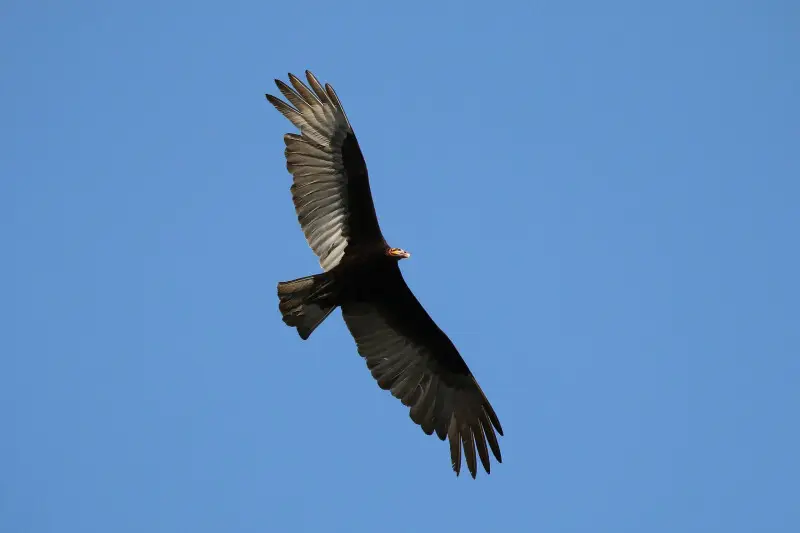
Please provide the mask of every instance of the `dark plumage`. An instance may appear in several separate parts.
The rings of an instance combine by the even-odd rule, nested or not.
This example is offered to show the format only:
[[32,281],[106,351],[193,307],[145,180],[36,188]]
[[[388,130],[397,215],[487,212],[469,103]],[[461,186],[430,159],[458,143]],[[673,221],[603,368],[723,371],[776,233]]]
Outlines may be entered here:
[[295,328],[304,340],[337,307],[341,307],[344,320],[371,372],[381,388],[388,390],[410,409],[410,417],[429,435],[435,433],[442,440],[449,439],[453,470],[460,474],[462,449],[472,478],[476,476],[478,458],[488,474],[490,470],[489,448],[499,463],[502,458],[495,433],[503,434],[499,419],[457,349],[426,312],[406,284],[399,269],[398,260],[409,257],[408,252],[388,246],[380,230],[370,190],[366,164],[355,135],[335,91],[328,83],[323,87],[311,73],[306,71],[308,86],[290,73],[291,87],[279,80],[274,80],[289,104],[271,95],[266,98],[300,130],[300,134],[285,134],[287,168],[293,176],[292,195],[298,219],[309,245],[318,257],[324,273],[278,284],[279,308],[285,323]]

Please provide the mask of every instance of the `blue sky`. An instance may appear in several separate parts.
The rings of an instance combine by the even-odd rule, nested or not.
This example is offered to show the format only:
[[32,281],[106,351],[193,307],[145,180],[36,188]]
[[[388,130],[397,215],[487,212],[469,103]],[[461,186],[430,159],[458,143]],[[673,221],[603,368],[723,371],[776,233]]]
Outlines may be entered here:
[[[800,531],[800,429],[799,199],[800,77],[796,2],[672,2],[646,7],[639,2],[403,2],[47,2],[3,2],[1,21],[0,235],[3,243],[0,353],[0,530],[11,533],[349,531],[531,531],[640,533],[789,532]],[[274,284],[319,270],[294,218],[281,136],[293,127],[263,99],[277,77],[309,68],[337,88],[365,152],[380,220],[389,241],[414,253],[402,266],[407,282],[465,357],[504,423],[503,463],[476,480],[451,473],[447,445],[422,433],[395,399],[375,385],[337,311],[306,343],[280,321]]]

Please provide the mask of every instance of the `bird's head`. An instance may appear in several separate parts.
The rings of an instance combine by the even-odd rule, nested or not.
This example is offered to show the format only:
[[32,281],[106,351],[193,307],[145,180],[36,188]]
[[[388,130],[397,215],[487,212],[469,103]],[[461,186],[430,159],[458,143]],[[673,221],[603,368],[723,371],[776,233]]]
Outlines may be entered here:
[[410,253],[400,248],[391,247],[386,250],[386,255],[390,257],[396,258],[398,260],[409,258],[411,255]]

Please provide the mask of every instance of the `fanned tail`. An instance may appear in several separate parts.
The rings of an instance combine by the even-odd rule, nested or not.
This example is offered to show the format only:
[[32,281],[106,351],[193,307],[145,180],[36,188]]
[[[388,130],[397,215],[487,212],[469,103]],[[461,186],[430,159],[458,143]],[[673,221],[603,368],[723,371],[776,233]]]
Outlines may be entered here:
[[289,326],[296,328],[301,339],[308,339],[311,334],[337,306],[335,299],[334,282],[325,274],[319,274],[285,282],[279,282],[277,290],[280,302],[279,307],[284,322]]

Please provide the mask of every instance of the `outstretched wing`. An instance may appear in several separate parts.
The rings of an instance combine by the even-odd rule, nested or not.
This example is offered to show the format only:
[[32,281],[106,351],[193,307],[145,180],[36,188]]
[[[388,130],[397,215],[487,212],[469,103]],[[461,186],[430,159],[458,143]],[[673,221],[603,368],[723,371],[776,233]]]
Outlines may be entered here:
[[318,257],[322,268],[327,271],[335,267],[342,259],[348,249],[385,243],[379,227],[370,191],[366,164],[354,133],[334,89],[328,83],[323,87],[310,71],[305,71],[311,89],[295,76],[288,74],[292,87],[279,80],[274,81],[291,105],[271,95],[266,95],[267,100],[300,130],[300,134],[285,134],[287,168],[293,176],[292,195],[298,219],[309,245]]
[[365,358],[368,367],[381,388],[388,390],[410,408],[410,417],[429,435],[435,431],[440,440],[449,439],[452,464],[456,474],[460,473],[462,447],[471,476],[476,477],[477,466],[476,451],[486,472],[491,472],[487,443],[497,461],[501,463],[501,455],[495,432],[503,434],[499,420],[471,372],[453,344],[429,316],[405,283],[398,265],[394,263],[374,278],[361,281],[355,297],[342,304],[343,317],[356,342],[359,354]]

